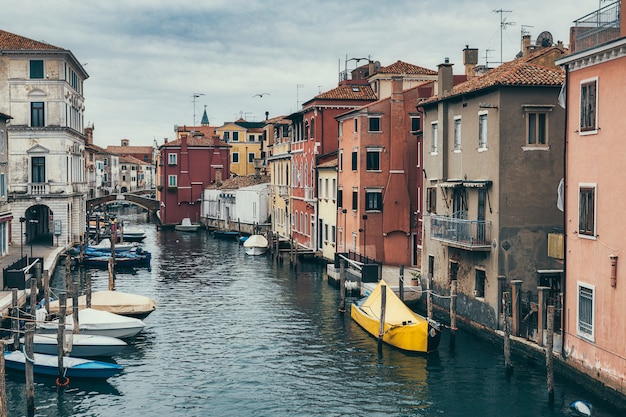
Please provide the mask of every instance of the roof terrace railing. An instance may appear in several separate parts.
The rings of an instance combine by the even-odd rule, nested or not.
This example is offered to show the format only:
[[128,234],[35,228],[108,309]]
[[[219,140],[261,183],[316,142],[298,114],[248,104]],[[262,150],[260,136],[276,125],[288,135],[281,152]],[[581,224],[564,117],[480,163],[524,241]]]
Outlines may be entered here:
[[620,1],[618,0],[574,21],[574,43],[573,52],[575,52],[591,48],[610,41],[620,37]]

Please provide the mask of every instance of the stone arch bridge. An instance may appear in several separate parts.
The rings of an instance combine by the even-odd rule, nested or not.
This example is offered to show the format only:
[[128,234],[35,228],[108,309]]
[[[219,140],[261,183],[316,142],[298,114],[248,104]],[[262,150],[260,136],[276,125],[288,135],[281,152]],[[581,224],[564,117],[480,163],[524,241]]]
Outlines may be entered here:
[[88,211],[93,212],[97,206],[113,203],[127,202],[136,205],[145,209],[155,216],[158,219],[157,213],[160,208],[160,201],[146,196],[144,194],[151,194],[154,192],[150,190],[141,191],[130,193],[126,193],[112,194],[87,200],[87,207]]

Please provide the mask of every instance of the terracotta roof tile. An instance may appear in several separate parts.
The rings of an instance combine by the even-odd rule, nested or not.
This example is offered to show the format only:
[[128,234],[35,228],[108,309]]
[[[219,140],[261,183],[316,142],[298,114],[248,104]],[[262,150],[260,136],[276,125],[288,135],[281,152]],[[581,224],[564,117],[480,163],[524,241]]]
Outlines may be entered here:
[[[187,146],[205,146],[207,147],[220,146],[231,147],[229,145],[218,137],[217,136],[207,137],[203,135],[195,135],[193,136],[187,136]],[[182,145],[182,138],[162,144],[159,148],[168,147],[177,147]]]
[[0,30],[0,50],[64,50],[62,48],[42,42],[40,42],[21,36],[8,32]]
[[437,75],[437,71],[432,70],[422,67],[411,64],[399,60],[394,63],[388,66],[382,67],[378,70],[378,73],[385,74],[409,74],[432,75]]
[[370,85],[356,85],[342,85],[316,96],[315,99],[344,100],[376,100],[376,96]]
[[491,70],[480,76],[475,77],[453,87],[452,92],[445,97],[432,96],[422,104],[427,104],[437,101],[442,98],[447,98],[488,88],[498,86],[553,86],[562,85],[565,81],[565,72],[561,69],[544,67],[530,62],[525,57],[513,61],[507,62]]
[[148,154],[152,153],[152,146],[114,146],[108,145],[106,150],[112,153],[119,154]]

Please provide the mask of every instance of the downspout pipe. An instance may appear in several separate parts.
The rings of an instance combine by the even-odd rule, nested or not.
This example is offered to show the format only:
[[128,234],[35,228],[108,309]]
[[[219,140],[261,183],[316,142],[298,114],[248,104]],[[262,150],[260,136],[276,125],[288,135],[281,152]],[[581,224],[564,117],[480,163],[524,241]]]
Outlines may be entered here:
[[[567,153],[569,121],[568,115],[570,103],[568,91],[570,87],[569,84],[569,64],[565,64],[565,91],[566,95],[565,100],[565,113],[564,148],[563,152],[564,166],[563,209],[563,223],[564,229],[563,249],[564,253],[563,256],[564,260],[563,265],[563,276],[564,284],[567,284],[566,280],[567,274],[567,246],[568,236],[567,213],[568,173],[568,162]],[[561,285],[563,293],[561,306],[562,310],[561,317],[561,332],[562,336],[561,347],[561,355],[563,359],[566,359],[565,339],[567,332],[565,331],[567,323],[567,315],[564,310],[566,305],[566,285]]]

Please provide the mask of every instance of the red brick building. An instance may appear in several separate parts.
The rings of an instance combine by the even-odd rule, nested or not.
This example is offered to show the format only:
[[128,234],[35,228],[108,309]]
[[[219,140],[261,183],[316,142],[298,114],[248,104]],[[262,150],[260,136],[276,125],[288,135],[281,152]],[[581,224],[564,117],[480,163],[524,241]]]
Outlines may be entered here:
[[165,143],[159,147],[159,185],[157,189],[157,197],[161,203],[160,218],[164,225],[179,224],[183,218],[188,217],[194,222],[199,222],[201,213],[202,194],[204,189],[211,184],[218,183],[230,177],[230,146],[217,137],[206,137],[201,133],[192,131],[193,135],[182,135],[180,139]]

